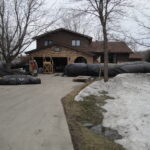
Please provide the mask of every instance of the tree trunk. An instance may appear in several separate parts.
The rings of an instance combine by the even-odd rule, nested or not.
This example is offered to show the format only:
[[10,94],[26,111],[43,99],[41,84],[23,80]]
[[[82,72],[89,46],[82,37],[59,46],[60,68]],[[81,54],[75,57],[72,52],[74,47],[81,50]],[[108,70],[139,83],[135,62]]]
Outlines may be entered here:
[[108,80],[108,44],[107,33],[105,27],[104,27],[103,31],[103,35],[104,39],[103,43],[104,57],[104,82],[107,82]]
[[7,59],[6,63],[6,67],[10,72],[11,68],[11,61],[8,61]]

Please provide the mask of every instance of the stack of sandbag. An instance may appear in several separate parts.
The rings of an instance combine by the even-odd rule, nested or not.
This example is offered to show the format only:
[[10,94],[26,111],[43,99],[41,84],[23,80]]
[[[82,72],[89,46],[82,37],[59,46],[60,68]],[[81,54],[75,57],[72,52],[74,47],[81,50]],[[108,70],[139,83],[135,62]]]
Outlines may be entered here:
[[28,75],[5,75],[7,76],[2,76],[4,77],[0,78],[0,85],[15,85],[30,84],[41,84],[41,82],[40,78],[35,77]]
[[22,65],[23,67],[23,63],[21,61],[20,64],[17,60],[17,62],[13,62],[11,66],[11,69],[7,69],[6,63],[1,61],[0,64],[0,77],[2,77],[6,75],[19,75],[17,74],[22,75],[28,74],[24,72],[19,69]]

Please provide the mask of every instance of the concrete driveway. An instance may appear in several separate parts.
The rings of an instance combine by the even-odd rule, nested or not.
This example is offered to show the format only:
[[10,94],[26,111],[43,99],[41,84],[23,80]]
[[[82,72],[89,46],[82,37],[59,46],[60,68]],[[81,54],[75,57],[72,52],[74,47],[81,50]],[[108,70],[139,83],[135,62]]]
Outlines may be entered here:
[[51,75],[43,75],[39,77],[43,80],[41,85],[32,85],[10,86],[0,86],[0,150],[73,150],[73,148],[68,128],[66,120],[61,102],[61,98],[74,89],[72,88],[80,84],[72,82],[72,78],[62,77]]

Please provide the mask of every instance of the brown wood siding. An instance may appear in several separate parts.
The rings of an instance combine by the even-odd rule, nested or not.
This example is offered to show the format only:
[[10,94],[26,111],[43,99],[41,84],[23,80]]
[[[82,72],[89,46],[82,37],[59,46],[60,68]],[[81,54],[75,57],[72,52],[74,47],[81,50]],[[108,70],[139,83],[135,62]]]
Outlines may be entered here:
[[84,48],[89,46],[90,44],[90,40],[86,38],[79,35],[78,35],[71,33],[63,31],[58,31],[60,32],[53,33],[41,38],[37,40],[37,49],[43,48],[44,46],[44,41],[46,40],[50,40],[54,42],[61,43],[63,43],[67,45],[72,46],[72,40],[79,40],[81,41],[81,45],[77,47],[82,48]]
[[126,53],[122,54],[117,54],[117,63],[120,63],[129,61],[129,54],[124,54]]
[[[116,59],[115,57],[116,61],[114,62],[110,62],[110,61],[109,59],[109,63],[117,63],[128,62],[129,60],[129,54],[127,53],[121,53],[123,54],[119,53],[109,53],[109,57],[112,56],[114,57],[115,54]],[[104,54],[102,53],[98,54],[97,53],[97,57],[99,55],[101,58],[101,63],[104,63]],[[94,59],[94,61],[95,61],[95,60]],[[114,60],[113,59],[113,61],[114,61]]]

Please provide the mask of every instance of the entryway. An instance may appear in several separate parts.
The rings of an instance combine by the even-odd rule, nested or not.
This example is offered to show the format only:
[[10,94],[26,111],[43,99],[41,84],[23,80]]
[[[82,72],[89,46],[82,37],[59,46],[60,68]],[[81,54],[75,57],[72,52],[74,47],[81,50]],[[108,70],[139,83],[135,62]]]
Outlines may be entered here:
[[63,72],[66,65],[68,64],[67,57],[51,57],[53,58],[49,57],[45,57],[44,59],[41,57],[37,57],[33,58],[37,61],[38,67],[39,69],[40,67],[40,71],[42,67],[43,69],[43,61],[47,61],[48,62],[52,61],[53,63],[53,71],[56,72]]
[[53,67],[54,67],[54,71],[57,72],[63,72],[65,67],[67,64],[67,57],[53,57],[52,59],[54,64]]

